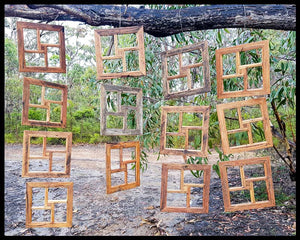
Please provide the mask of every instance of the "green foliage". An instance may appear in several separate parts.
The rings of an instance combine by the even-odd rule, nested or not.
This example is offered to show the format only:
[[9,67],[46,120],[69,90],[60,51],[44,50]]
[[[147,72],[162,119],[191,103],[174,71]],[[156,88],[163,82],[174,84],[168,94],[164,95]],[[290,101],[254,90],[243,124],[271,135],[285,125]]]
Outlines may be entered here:
[[7,77],[11,77],[17,74],[18,68],[18,57],[17,47],[16,45],[11,39],[5,38],[5,65],[4,63],[5,69],[5,76]]
[[223,153],[218,147],[215,147],[216,152],[219,154],[219,160],[217,160],[217,163],[212,165],[213,170],[216,172],[219,177],[220,177],[220,173],[219,162],[222,161],[229,161],[231,156],[232,158],[233,156],[233,154],[226,155],[224,154]]
[[[208,164],[208,158],[206,157],[190,157],[187,159],[187,163],[190,164]],[[198,171],[200,170],[191,170],[190,172],[192,173],[194,177],[198,178],[202,176],[204,171],[202,170]],[[209,153],[211,154],[210,151]]]
[[93,118],[95,115],[94,110],[90,108],[86,108],[88,109],[78,110],[74,113],[74,116],[76,120],[80,120],[86,118]]

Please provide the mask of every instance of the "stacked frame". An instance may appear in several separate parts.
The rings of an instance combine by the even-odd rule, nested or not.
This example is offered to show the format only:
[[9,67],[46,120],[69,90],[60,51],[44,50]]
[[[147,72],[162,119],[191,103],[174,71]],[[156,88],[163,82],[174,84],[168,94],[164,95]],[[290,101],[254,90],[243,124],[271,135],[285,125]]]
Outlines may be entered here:
[[[269,155],[265,157],[254,158],[248,159],[237,160],[231,161],[219,162],[221,182],[222,184],[223,198],[225,211],[229,212],[232,211],[238,211],[242,210],[269,207],[275,206],[275,199],[273,185],[270,159]],[[235,167],[239,167],[240,173],[240,178],[241,186],[229,186],[228,178],[227,169],[231,167]],[[266,182],[265,183],[267,194],[268,199],[261,201],[256,201],[255,197],[254,184],[260,181]],[[245,176],[244,167],[253,165],[257,164],[262,164],[264,171],[264,176],[254,177],[253,176],[249,177]],[[246,202],[234,204],[231,202],[232,198],[231,199],[230,193],[240,191],[245,191],[245,190],[249,191],[250,195],[250,202]]]
[[[207,41],[205,41],[192,45],[166,51],[161,53],[162,59],[162,67],[163,89],[165,99],[177,98],[187,96],[208,92],[211,90],[210,82],[209,63],[209,59]],[[179,91],[175,92],[171,92],[170,85],[170,81],[183,78],[187,78],[187,84],[186,89]],[[192,80],[191,72],[194,68],[195,70],[200,67],[202,67],[203,82],[203,86],[199,86],[195,87],[195,81]],[[178,70],[179,72],[175,75],[169,75],[168,62],[168,58],[178,56]],[[195,55],[200,55],[201,62],[200,60],[194,63],[185,63],[183,60],[183,54],[192,53],[197,50],[201,53]]]
[[[185,155],[193,156],[206,157],[208,154],[207,149],[208,151],[208,136],[209,118],[209,114],[210,106],[162,106],[161,111],[161,126],[160,149],[160,154],[170,154],[186,156]],[[202,114],[202,122],[201,126],[183,126],[183,114],[185,113]],[[200,150],[189,149],[189,130],[197,130],[202,131],[201,138],[201,146]],[[179,113],[179,117],[178,132],[167,132],[168,119],[167,115],[170,113]],[[167,136],[179,136],[184,138],[184,149],[170,148],[167,147]]]
[[[181,164],[163,163],[162,166],[161,194],[160,203],[160,207],[161,211],[166,212],[174,212],[195,213],[209,213],[209,193],[210,183],[211,165],[187,164]],[[203,171],[203,184],[189,183],[184,182],[184,170],[190,170]],[[171,193],[178,193],[186,195],[186,207],[179,206],[168,206],[167,199],[167,193],[173,194]],[[168,189],[168,170],[175,170],[180,172],[180,189]],[[191,188],[203,188],[202,203],[202,207],[192,207],[190,201],[191,203]]]
[[[27,182],[26,185],[26,228],[47,227],[72,227],[73,200],[73,182]],[[33,190],[34,188],[44,189],[44,204],[40,206],[33,206]],[[66,189],[67,193],[66,195],[66,199],[49,199],[49,189]],[[33,211],[50,211],[49,221],[33,221]],[[62,204],[66,206],[65,221],[55,221],[55,214],[59,208],[57,206]]]
[[[103,79],[107,79],[132,76],[135,77],[142,76],[146,75],[145,59],[144,46],[143,26],[134,26],[132,27],[127,27],[108,29],[103,29],[95,30],[95,41],[96,55],[97,75],[97,79],[101,80]],[[139,68],[138,70],[130,71],[127,70],[126,53],[128,52],[132,52],[137,50],[138,54],[138,62]],[[122,35],[123,34],[136,34],[136,40],[134,46],[126,47],[119,47],[118,35]],[[104,63],[106,61],[116,61],[114,60],[121,61],[122,71],[114,72],[107,72]],[[109,54],[108,56],[104,56],[104,47],[101,43],[101,38],[106,37],[111,35],[111,47],[109,52],[113,51],[111,49],[113,46],[114,55]]]
[[[269,120],[268,110],[266,100],[266,98],[259,98],[242,101],[238,101],[222,104],[216,105],[220,129],[222,143],[222,147],[224,154],[236,153],[246,151],[248,151],[272,147],[273,145],[272,135]],[[235,129],[227,129],[225,118],[226,117],[224,111],[235,109],[237,113],[239,128]],[[243,133],[244,131],[248,137],[248,143],[236,146],[230,146],[229,135],[234,134]],[[254,142],[252,135],[252,125],[258,122],[261,122],[264,130],[264,140],[262,141]],[[242,108],[247,107],[253,107],[258,105],[261,115],[258,117],[246,119],[243,119],[242,114]]]
[[[60,73],[65,73],[66,71],[65,46],[64,27],[57,25],[52,25],[36,23],[24,22],[17,22],[18,45],[19,67],[19,72],[37,72]],[[24,39],[24,29],[31,29],[36,32],[36,46],[32,47],[32,49],[26,49],[25,46],[26,41]],[[44,61],[44,66],[28,66],[26,59],[26,54],[33,54],[44,55],[44,58],[40,58]],[[41,42],[42,32],[44,31],[53,32],[58,34],[57,42],[53,43],[45,43]],[[49,60],[50,54],[49,48],[53,49],[58,49],[59,55],[59,66],[50,66]]]
[[[55,127],[66,128],[67,108],[67,92],[68,90],[66,85],[59,84],[40,80],[32,78],[25,77],[23,81],[23,103],[22,120],[22,124],[25,125],[36,126]],[[31,85],[41,86],[41,104],[34,104],[30,103],[30,87]],[[29,119],[29,108],[34,108],[45,109],[47,112],[46,117],[46,121]],[[59,101],[50,100],[45,98],[45,89],[47,88],[57,89],[61,91],[61,100]],[[51,112],[51,104],[61,105],[60,116],[60,122],[54,122],[50,120],[51,118],[50,114]]]
[[[140,145],[138,141],[132,142],[109,143],[105,143],[106,153],[106,187],[107,185],[106,191],[108,194],[123,190],[134,188],[140,186]],[[111,149],[119,149],[119,167],[112,169],[111,161],[112,163],[111,154]],[[111,175],[114,173],[119,173],[124,171],[124,183],[112,186],[112,181]],[[125,148],[134,148],[135,150],[134,159],[124,159],[123,152]],[[134,164],[135,177],[134,181],[128,181],[128,164]]]
[[[217,94],[218,98],[246,97],[249,96],[257,96],[270,94],[270,74],[269,51],[269,40],[263,40],[265,41],[254,42],[226,48],[218,49],[215,51],[216,57],[217,86]],[[262,86],[260,87],[250,88],[250,84],[248,80],[248,71],[255,69],[256,68],[261,68],[262,76]],[[241,64],[241,52],[244,52],[253,50],[257,51],[261,49],[261,59],[257,59],[254,63],[246,64]],[[233,54],[235,58],[235,73],[231,74],[224,74],[223,63],[223,57],[227,55],[229,56]],[[231,79],[236,79],[238,78],[242,78],[243,83],[239,90],[233,91],[225,91],[224,86],[224,81]],[[235,85],[239,85],[241,81],[237,80]]]
[[[72,142],[72,132],[65,132],[43,131],[31,131],[25,130],[23,138],[23,150],[22,177],[37,177],[46,178],[51,177],[55,178],[62,177],[70,177],[71,154]],[[47,138],[58,138],[65,139],[65,150],[47,150]],[[31,155],[30,150],[30,138],[42,137],[43,141],[42,153],[38,155]],[[62,171],[53,171],[52,166],[53,168],[53,155],[58,153],[59,154],[64,154],[64,162],[63,166],[64,170]],[[35,160],[40,160],[48,162],[48,171],[30,171],[30,163]]]
[[[122,86],[118,86],[106,84],[101,84],[100,93],[101,94],[100,98],[100,131],[101,135],[142,135],[143,131],[143,109],[142,88],[135,88]],[[122,128],[118,128],[114,127],[110,128],[107,125],[107,118],[110,116],[118,117],[122,118]],[[116,110],[115,112],[108,109],[107,100],[108,92],[112,92],[116,93]],[[122,105],[122,94],[129,94],[136,97],[135,106],[126,105]],[[128,115],[130,111],[136,112],[134,114],[136,122],[136,127],[133,129],[128,128],[127,119],[128,121]]]

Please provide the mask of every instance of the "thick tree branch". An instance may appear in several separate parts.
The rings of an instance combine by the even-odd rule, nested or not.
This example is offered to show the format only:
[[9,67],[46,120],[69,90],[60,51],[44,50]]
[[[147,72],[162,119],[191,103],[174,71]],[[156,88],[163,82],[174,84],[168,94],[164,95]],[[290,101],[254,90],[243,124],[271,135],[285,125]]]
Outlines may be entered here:
[[224,28],[254,28],[267,29],[290,30],[296,30],[296,5],[249,4],[245,5],[241,4],[229,5],[223,5],[213,5],[197,7],[193,7],[171,10],[140,9],[133,7],[109,5],[5,5],[5,17],[17,17],[48,22],[56,20],[57,21],[80,21],[93,26],[110,25],[115,27],[124,26],[128,26],[143,25],[145,32],[156,37],[164,37],[181,32],[198,30]]

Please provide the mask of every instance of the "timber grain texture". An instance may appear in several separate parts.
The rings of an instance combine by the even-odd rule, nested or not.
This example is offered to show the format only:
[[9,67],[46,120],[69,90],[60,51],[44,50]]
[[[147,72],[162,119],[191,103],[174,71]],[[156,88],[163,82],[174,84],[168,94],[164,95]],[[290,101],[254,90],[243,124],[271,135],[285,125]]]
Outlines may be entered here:
[[[211,89],[209,67],[209,58],[207,41],[203,41],[203,42],[166,51],[161,53],[162,59],[162,68],[163,88],[164,98],[169,99],[182,97],[209,92]],[[185,78],[187,79],[187,88],[181,91],[171,92],[170,85],[170,81]],[[174,56],[178,56],[178,62],[179,70],[178,74],[170,76],[168,73],[168,58]],[[183,61],[183,54],[189,53],[194,51],[199,50],[203,61],[191,63],[187,63]],[[195,70],[201,68],[202,72],[203,79],[203,86],[198,87],[194,87],[195,83],[191,75],[191,72],[194,68]]]
[[[220,172],[222,187],[223,194],[224,208],[226,212],[237,211],[252,209],[260,208],[271,207],[275,206],[275,199],[273,185],[271,168],[270,161],[270,156],[262,157],[247,159],[237,160],[231,161],[219,162]],[[245,190],[249,190],[251,202],[247,202],[235,204],[231,204],[230,192],[241,191]],[[260,201],[256,201],[253,183],[257,181],[265,181],[268,200]],[[229,186],[228,180],[227,169],[231,167],[235,167],[237,166],[240,170],[241,186]],[[255,164],[262,164],[264,168],[264,176],[254,177],[249,177],[245,176],[244,169],[245,166],[253,165]]]
[[[23,138],[23,152],[22,173],[22,177],[29,177],[52,178],[58,178],[62,177],[65,178],[70,177],[71,162],[72,132],[65,132],[43,131],[31,131],[25,130]],[[43,148],[42,152],[38,155],[30,155],[30,139],[33,137],[39,137],[43,138]],[[47,150],[47,138],[61,138],[66,140],[65,150]],[[64,171],[53,171],[52,168],[53,155],[56,153],[64,153],[65,155],[64,167]],[[39,159],[43,159],[44,162],[48,161],[48,165],[49,167],[48,171],[30,171],[29,167],[31,162]]]
[[[97,69],[97,80],[116,78],[123,77],[131,77],[129,76],[135,77],[142,76],[146,75],[145,57],[144,42],[144,37],[143,26],[136,26],[132,27],[128,27],[108,29],[101,29],[95,30],[94,34],[95,38],[96,63]],[[126,56],[125,53],[132,51],[137,51],[138,53],[139,70],[133,71],[128,71],[127,68]],[[118,44],[118,35],[122,34],[136,34],[136,46],[119,48]],[[112,36],[113,40],[112,45],[115,51],[115,55],[109,56],[103,56],[103,49],[108,46],[102,46],[100,38],[104,36]],[[122,64],[122,70],[124,71],[118,72],[105,72],[105,68],[104,63],[105,60],[121,60]]]
[[[209,197],[210,185],[211,165],[189,164],[167,163],[163,163],[162,166],[161,191],[160,208],[162,212],[171,212],[194,213],[209,213]],[[184,180],[184,171],[191,170],[203,171],[203,184],[195,183],[186,183]],[[186,207],[178,206],[168,206],[167,201],[167,196],[168,192],[169,194],[176,193],[182,193],[182,197],[186,196]],[[178,174],[180,174],[180,182],[176,184],[180,185],[179,189],[170,189],[168,186],[168,170],[173,170],[178,171]],[[192,207],[191,204],[191,188],[203,188],[202,195],[202,206]]]
[[[241,97],[266,95],[270,94],[270,80],[269,45],[269,40],[263,40],[265,41],[254,42],[235,46],[224,48],[218,49],[215,51],[216,59],[217,86],[217,94],[218,98],[224,98]],[[261,48],[261,60],[260,62],[243,65],[241,63],[240,53],[243,51],[244,52],[251,50],[257,50]],[[248,79],[248,71],[250,69],[260,67],[262,70],[262,82],[260,87],[255,88],[251,88]],[[224,70],[223,67],[223,56],[227,54],[235,54],[235,63],[236,73],[227,75],[223,75]],[[241,84],[243,90],[233,91],[224,91],[224,81],[233,78],[241,78],[244,80]]]
[[[58,84],[28,77],[24,77],[23,84],[23,102],[22,121],[22,125],[37,126],[49,127],[64,128],[66,127],[67,117],[67,95],[68,89],[67,85]],[[30,103],[30,86],[32,85],[41,86],[41,104],[34,104]],[[46,109],[46,121],[41,120],[37,120],[29,119],[28,112],[29,114],[29,108],[35,108]],[[57,89],[61,91],[61,100],[57,101],[46,99],[45,96],[46,88]],[[61,106],[60,111],[61,109],[60,120],[61,121],[57,122],[51,121],[51,104],[56,104]]]
[[[238,101],[216,105],[217,112],[219,123],[222,145],[222,147],[224,154],[237,153],[246,151],[250,151],[260,149],[268,148],[273,146],[272,134],[271,131],[267,105],[266,98],[256,98],[242,101]],[[225,116],[225,110],[231,110],[236,108],[239,125],[239,128],[233,129],[228,130],[226,125]],[[232,134],[240,133],[242,132],[246,132],[248,137],[248,142],[249,143],[235,146],[231,146],[229,139],[229,135]],[[256,142],[253,139],[252,128],[251,124],[254,124],[258,122],[262,122],[263,126],[265,140]],[[261,115],[255,118],[243,119],[241,111],[243,107],[254,107],[258,105]]]
[[[64,27],[59,25],[53,25],[36,23],[26,22],[17,22],[18,49],[19,63],[19,72],[35,72],[58,73],[66,73],[65,45]],[[32,29],[36,30],[37,42],[37,49],[25,49],[24,34],[24,29]],[[44,55],[44,60],[45,66],[29,66],[26,61],[25,56],[26,53],[33,54],[40,54]],[[58,33],[58,44],[48,43],[41,43],[40,38],[42,31],[50,31]],[[48,49],[49,47],[53,48],[57,48],[59,51],[59,66],[57,67],[49,66],[48,61]]]
[[[60,228],[63,227],[72,227],[73,200],[73,182],[27,182],[26,185],[26,228],[50,227]],[[44,204],[41,206],[33,206],[33,188],[45,188],[44,197]],[[40,222],[36,221],[32,221],[32,210],[37,210],[41,211],[50,210],[50,221]],[[56,199],[58,200],[49,199],[48,196],[49,189],[53,189],[62,188],[67,188],[67,199]],[[56,204],[66,204],[66,221],[60,222],[55,221]]]
[[[209,116],[210,106],[161,106],[161,126],[160,149],[160,154],[168,154],[179,155],[186,156],[184,155],[203,157],[207,157],[208,153],[207,151],[208,147],[208,136],[209,120]],[[183,126],[183,113],[189,113],[202,114],[202,126]],[[197,150],[189,148],[189,130],[202,130],[201,141],[201,149]],[[167,136],[180,136],[184,137],[185,141],[184,145],[184,149],[170,148],[167,147]],[[168,120],[167,115],[170,113],[179,113],[179,117],[178,132],[167,132]]]
[[[120,86],[105,84],[101,84],[100,91],[100,134],[107,136],[130,135],[143,135],[143,109],[142,88],[135,88],[124,86]],[[118,116],[123,118],[123,128],[107,128],[107,118],[109,115],[114,116]],[[108,110],[107,101],[107,92],[117,92],[117,102],[116,107],[117,111],[113,112]],[[136,106],[122,105],[122,93],[131,94],[136,96]],[[135,111],[136,127],[135,129],[129,129],[127,126],[127,115],[130,110]]]
[[[119,191],[125,190],[133,188],[140,186],[140,144],[137,140],[132,142],[109,143],[105,143],[106,153],[106,193],[109,194]],[[111,155],[111,149],[119,149],[119,168],[112,169],[111,162],[112,162]],[[124,172],[124,183],[117,185],[112,185],[111,178],[112,173],[118,173],[120,172]],[[123,153],[123,149],[127,148],[135,148],[135,155],[134,153],[135,159],[124,159]],[[135,166],[134,171],[135,169],[135,180],[131,182],[128,179],[128,164],[134,164]]]

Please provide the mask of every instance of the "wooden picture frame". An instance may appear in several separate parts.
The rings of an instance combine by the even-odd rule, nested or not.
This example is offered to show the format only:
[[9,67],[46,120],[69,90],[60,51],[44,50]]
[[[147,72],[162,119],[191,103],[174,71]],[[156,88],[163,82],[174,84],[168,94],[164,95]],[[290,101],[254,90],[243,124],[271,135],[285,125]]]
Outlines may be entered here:
[[[135,77],[142,76],[146,75],[145,57],[144,42],[144,35],[143,26],[135,26],[131,27],[125,27],[109,29],[101,29],[95,30],[94,34],[95,38],[96,61],[97,69],[97,80],[116,78],[125,77]],[[138,52],[138,56],[139,70],[128,70],[127,67],[126,57],[126,53],[136,51]],[[135,45],[126,47],[119,47],[118,36],[125,34],[135,34],[136,38]],[[106,72],[105,61],[114,61],[116,60],[121,62],[122,71],[116,72]],[[111,36],[109,52],[108,56],[103,56],[104,52],[104,47],[101,43],[101,38],[106,37]],[[110,53],[114,51],[114,55]]]
[[[67,121],[67,97],[68,87],[65,85],[49,82],[44,81],[32,78],[24,77],[23,84],[23,102],[22,121],[22,125],[39,126],[48,127],[65,128]],[[30,87],[31,85],[41,86],[41,104],[34,104],[30,103]],[[35,108],[44,109],[47,111],[46,116],[46,121],[29,119],[29,108]],[[46,88],[56,89],[61,90],[61,100],[57,101],[46,99],[45,96]],[[51,104],[56,104],[61,105],[60,122],[55,122],[50,120],[51,116]]]
[[[162,59],[162,68],[163,88],[164,98],[169,99],[182,97],[209,92],[211,89],[209,67],[209,60],[208,47],[207,40],[199,43],[179,48],[166,51],[161,53]],[[172,92],[169,85],[171,80],[186,78],[187,78],[187,85],[185,89],[180,91]],[[186,64],[183,59],[183,54],[191,53],[197,50],[201,52],[202,60],[199,62]],[[203,82],[203,86],[195,87],[195,83],[192,78],[191,73],[192,70],[195,70],[200,67],[202,67]],[[168,58],[178,56],[178,74],[169,76],[168,62]],[[197,74],[198,77],[201,74]]]
[[[249,96],[257,96],[270,94],[270,74],[269,51],[269,40],[264,40],[262,41],[249,43],[225,48],[217,49],[215,52],[216,57],[217,89],[217,94],[218,98],[246,97]],[[249,86],[248,75],[247,71],[257,67],[262,67],[262,87],[256,88],[251,89]],[[244,52],[252,50],[259,50],[260,48],[262,52],[261,61],[248,64],[241,64],[241,52]],[[235,57],[235,66],[236,72],[234,73],[224,75],[223,62],[223,56],[229,54],[233,54]],[[242,81],[243,83],[240,90],[234,91],[224,91],[224,82],[228,79],[236,79],[241,78],[244,80],[237,80],[235,84],[236,86]]]
[[[49,227],[72,227],[73,198],[73,182],[27,182],[26,185],[26,228]],[[44,199],[44,204],[41,206],[33,206],[33,188],[45,188]],[[40,222],[36,221],[32,221],[33,210],[50,210],[50,221],[42,221]],[[50,189],[54,189],[61,188],[65,188],[67,192],[67,199],[49,199],[48,194]],[[55,209],[57,204],[66,204],[66,221],[59,222],[55,220]]]
[[[226,155],[231,153],[235,153],[260,149],[271,147],[273,146],[272,135],[270,125],[267,105],[266,98],[259,98],[255,99],[251,99],[243,101],[238,101],[227,103],[221,104],[217,104],[216,106],[218,117],[223,151]],[[237,119],[239,123],[239,128],[235,129],[227,129],[226,124],[224,111],[235,109],[237,113]],[[248,139],[248,143],[236,146],[230,146],[229,135],[232,134],[238,134],[243,132],[247,133]],[[256,124],[254,123],[261,122],[263,127],[265,141],[260,141],[254,142],[251,124]],[[254,107],[255,105],[259,107],[261,115],[262,116],[253,118],[243,119],[242,114],[242,108],[247,107]]]
[[[187,155],[192,156],[207,157],[208,153],[207,151],[208,147],[208,138],[209,116],[210,106],[161,106],[161,126],[160,149],[160,154],[167,154],[180,155],[184,156]],[[191,125],[187,126],[183,126],[183,114],[185,113],[202,114],[202,122],[201,126],[195,126]],[[201,141],[201,149],[199,150],[189,149],[189,132],[190,130],[202,131],[201,138],[200,143]],[[177,132],[167,132],[168,120],[168,114],[173,113],[179,114],[178,128]],[[167,138],[170,137],[184,137],[184,148],[168,148],[167,143]]]
[[[23,137],[23,152],[22,173],[22,177],[30,177],[53,178],[58,178],[62,177],[65,178],[70,177],[71,154],[72,142],[72,132],[65,132],[43,131],[31,131],[25,130]],[[32,137],[43,137],[42,153],[39,155],[33,155],[35,156],[30,155],[30,145],[31,147],[30,141]],[[65,139],[66,143],[65,144],[65,150],[47,150],[47,138],[60,138]],[[48,171],[30,171],[30,164],[31,160],[38,160],[47,161],[48,165]],[[64,171],[53,171],[53,154],[64,154]]]
[[[18,47],[19,65],[19,72],[36,72],[59,73],[66,73],[65,43],[64,31],[64,27],[59,25],[52,25],[36,23],[26,22],[17,22]],[[24,29],[31,29],[36,32],[36,46],[32,47],[34,49],[26,49],[25,46],[24,33]],[[44,61],[44,66],[30,66],[26,60],[26,54],[32,55],[35,54],[40,55],[44,55],[40,59]],[[42,31],[57,32],[58,36],[57,42],[53,43],[47,43],[41,42]],[[50,66],[49,57],[52,49],[58,49],[55,51],[59,52],[59,66]]]
[[[209,213],[209,197],[210,185],[211,165],[189,164],[167,163],[163,163],[162,166],[161,194],[160,203],[160,210],[163,212],[172,212],[193,213]],[[167,201],[167,193],[180,193],[186,195],[186,207],[168,206]],[[203,171],[203,183],[199,184],[193,183],[188,183],[184,182],[184,170],[192,170]],[[202,201],[202,207],[192,207],[190,203],[191,199],[191,187],[203,188]],[[180,189],[168,189],[168,170],[177,170],[180,174]]]
[[[273,185],[271,168],[269,156],[255,158],[229,161],[219,162],[220,172],[222,187],[223,194],[224,208],[226,212],[237,211],[260,208],[271,207],[275,206],[275,199]],[[259,181],[263,181],[265,182],[268,200],[260,201],[256,201],[255,197],[255,193],[253,184]],[[239,168],[241,186],[229,186],[228,179],[227,169],[236,166]],[[247,190],[250,192],[250,202],[246,202],[240,203],[235,204],[231,203],[231,197],[229,193],[239,191],[244,191]],[[248,177],[245,175],[244,168],[246,166],[254,165],[255,164],[262,164],[264,171],[264,176],[254,177]]]
[[[142,88],[134,88],[123,86],[118,86],[106,84],[101,84],[100,91],[101,96],[100,97],[100,134],[109,136],[124,135],[143,135],[143,109]],[[110,116],[122,118],[122,128],[111,127],[107,127],[107,117],[111,117]],[[108,109],[107,100],[108,95],[107,92],[112,92],[116,94],[116,111]],[[135,97],[135,106],[129,105],[122,105],[122,95],[127,94]],[[132,129],[128,128],[128,124],[127,123],[129,114],[134,112],[136,127]]]
[[[115,192],[134,188],[140,186],[140,144],[137,140],[132,142],[109,143],[105,143],[106,153],[106,191],[108,195]],[[122,184],[112,186],[112,179],[111,175],[114,173],[119,173],[124,171],[124,183]],[[119,167],[113,169],[111,164],[112,160],[111,151],[113,149],[119,149]],[[124,159],[123,152],[125,148],[135,148],[135,159]],[[128,181],[128,164],[135,164],[134,170],[135,174],[135,180],[131,182]]]

